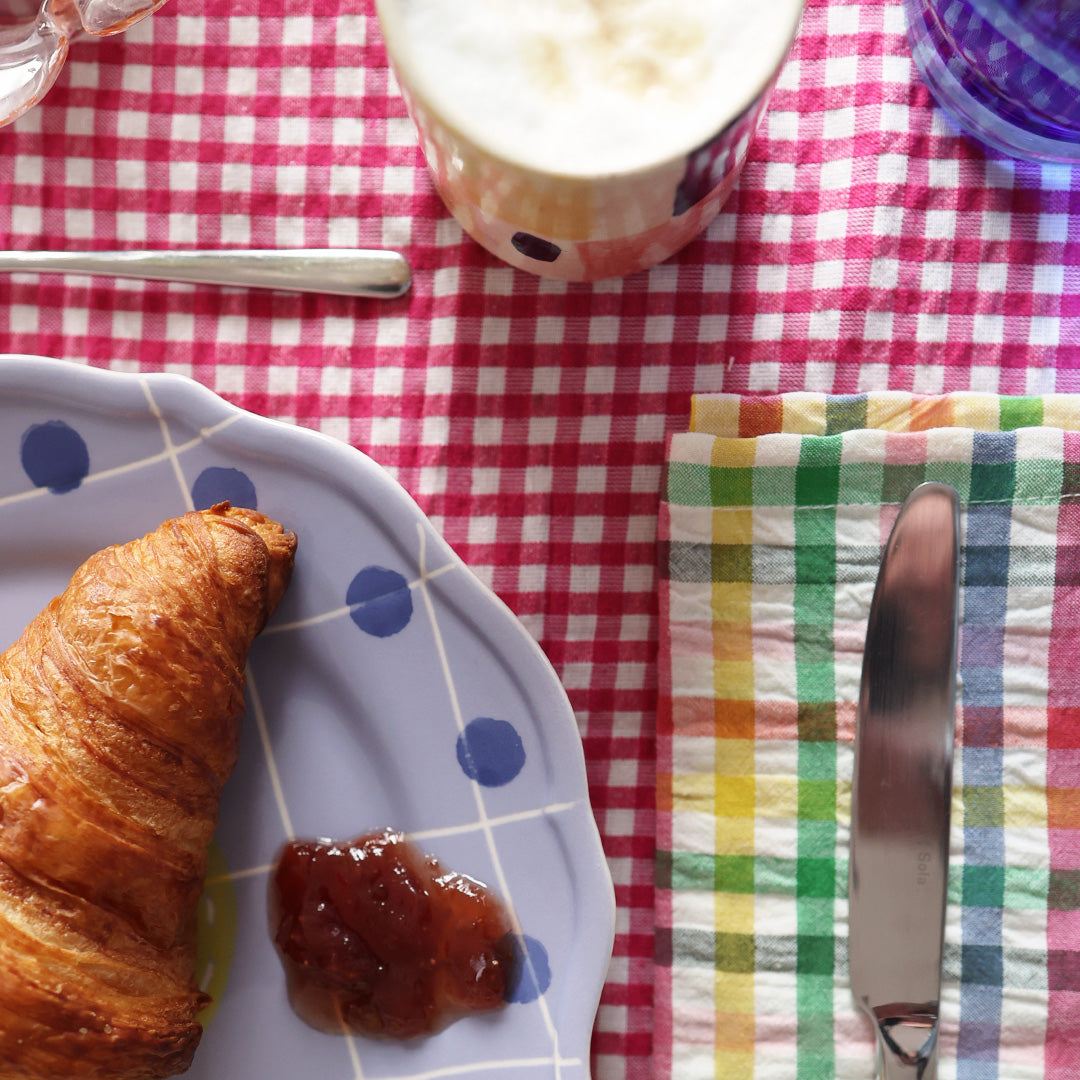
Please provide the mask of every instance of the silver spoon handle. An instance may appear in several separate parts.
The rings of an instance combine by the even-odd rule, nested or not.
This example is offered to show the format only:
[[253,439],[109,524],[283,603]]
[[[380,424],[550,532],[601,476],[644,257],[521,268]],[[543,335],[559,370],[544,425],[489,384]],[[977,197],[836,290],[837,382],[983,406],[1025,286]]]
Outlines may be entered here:
[[410,287],[411,275],[407,260],[398,252],[375,249],[310,249],[51,252],[0,251],[0,271],[55,272],[258,288],[384,299],[402,296]]

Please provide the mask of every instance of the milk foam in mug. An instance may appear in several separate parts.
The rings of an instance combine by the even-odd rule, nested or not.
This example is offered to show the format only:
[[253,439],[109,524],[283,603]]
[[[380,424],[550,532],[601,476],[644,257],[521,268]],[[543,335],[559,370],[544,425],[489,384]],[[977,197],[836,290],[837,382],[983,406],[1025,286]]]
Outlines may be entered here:
[[389,57],[439,193],[466,231],[503,261],[537,274],[571,280],[592,280],[626,275],[658,263],[683,247],[710,223],[734,185],[796,31],[804,0],[375,0]]

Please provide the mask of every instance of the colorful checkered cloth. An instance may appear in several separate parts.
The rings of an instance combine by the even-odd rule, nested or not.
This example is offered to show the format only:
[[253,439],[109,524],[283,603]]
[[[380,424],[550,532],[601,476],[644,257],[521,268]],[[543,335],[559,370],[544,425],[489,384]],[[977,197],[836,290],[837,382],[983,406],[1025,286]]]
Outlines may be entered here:
[[864,633],[882,547],[904,497],[923,479],[954,484],[962,504],[960,692],[942,1008],[941,1079],[1074,1080],[1080,1073],[1080,669],[1080,397],[913,396],[899,392],[837,397],[805,393],[771,397],[698,396],[690,431],[672,439],[660,533],[663,541],[661,697],[658,738],[658,829],[656,1055],[658,1080],[865,1080],[873,1075],[873,1032],[851,999],[847,963],[847,860],[854,729]]

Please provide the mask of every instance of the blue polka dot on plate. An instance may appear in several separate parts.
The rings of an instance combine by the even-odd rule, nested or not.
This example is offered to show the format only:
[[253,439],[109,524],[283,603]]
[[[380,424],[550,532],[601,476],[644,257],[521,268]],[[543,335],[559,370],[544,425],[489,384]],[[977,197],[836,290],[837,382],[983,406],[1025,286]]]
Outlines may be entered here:
[[57,495],[76,489],[89,473],[89,456],[86,443],[78,432],[62,420],[51,420],[28,427],[22,436],[20,456],[23,469],[35,486],[46,488]]
[[410,588],[404,576],[397,571],[373,565],[364,568],[352,579],[346,594],[346,603],[349,607],[352,620],[362,630],[374,636],[384,638],[400,632],[410,622],[413,612],[413,602]]
[[197,477],[192,487],[192,500],[196,509],[203,510],[225,501],[236,507],[251,509],[257,509],[257,496],[255,486],[248,476],[239,469],[226,467],[207,467]]
[[504,991],[504,1000],[513,1003],[527,1003],[535,1000],[547,991],[551,982],[551,972],[548,954],[542,943],[529,935],[510,935],[508,942],[513,958],[512,973]]
[[519,734],[512,724],[504,720],[482,717],[471,721],[457,739],[456,753],[459,764],[469,778],[486,787],[495,787],[507,784],[519,774],[525,762],[525,750]]

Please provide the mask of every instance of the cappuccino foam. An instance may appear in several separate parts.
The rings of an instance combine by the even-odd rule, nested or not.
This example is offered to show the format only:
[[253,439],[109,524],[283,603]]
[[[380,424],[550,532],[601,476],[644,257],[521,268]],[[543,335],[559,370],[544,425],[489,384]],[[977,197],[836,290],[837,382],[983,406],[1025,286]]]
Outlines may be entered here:
[[786,54],[802,8],[801,0],[379,0],[380,19],[403,75],[425,107],[475,144],[510,162],[550,173],[582,177],[630,171],[683,155],[713,137],[749,105],[765,87]]

